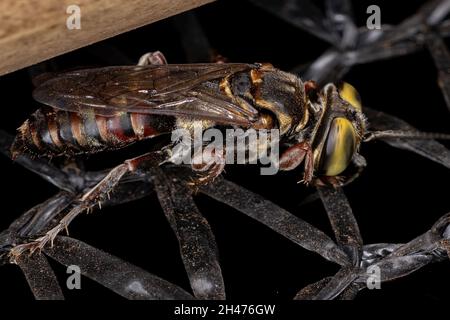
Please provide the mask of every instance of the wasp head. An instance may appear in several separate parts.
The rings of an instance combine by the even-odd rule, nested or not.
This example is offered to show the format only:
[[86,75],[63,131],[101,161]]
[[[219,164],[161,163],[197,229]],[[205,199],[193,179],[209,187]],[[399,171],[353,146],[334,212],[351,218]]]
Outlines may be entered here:
[[361,100],[358,93],[354,87],[347,83],[342,83],[337,86],[333,84],[327,84],[317,95],[315,103],[319,110],[319,117],[312,136],[312,143],[311,145],[313,153],[314,170],[318,175],[335,177],[343,173],[347,168],[358,151],[366,129],[366,120],[362,112]]

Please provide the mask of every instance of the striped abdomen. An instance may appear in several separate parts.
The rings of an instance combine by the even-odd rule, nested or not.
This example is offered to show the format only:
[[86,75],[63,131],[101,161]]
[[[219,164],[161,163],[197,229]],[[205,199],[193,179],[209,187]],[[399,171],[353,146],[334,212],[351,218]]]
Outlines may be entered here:
[[84,153],[93,153],[105,150],[114,150],[128,145],[136,141],[171,131],[175,122],[174,118],[166,116],[137,114],[133,113],[123,113],[109,117],[96,115],[92,112],[75,113],[44,107],[35,112],[18,130],[18,134],[11,150],[14,157],[23,152],[29,152],[42,155],[55,156],[65,154],[70,155]]

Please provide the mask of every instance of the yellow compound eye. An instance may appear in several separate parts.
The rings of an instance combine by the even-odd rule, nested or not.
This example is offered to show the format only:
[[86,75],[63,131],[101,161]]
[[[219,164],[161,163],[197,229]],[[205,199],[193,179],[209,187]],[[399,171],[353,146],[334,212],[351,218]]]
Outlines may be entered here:
[[339,90],[339,94],[342,99],[349,103],[355,108],[360,111],[362,111],[362,105],[360,96],[356,89],[351,85],[349,83],[343,82],[340,87]]
[[325,176],[336,176],[343,172],[349,164],[355,152],[357,144],[356,132],[351,122],[345,118],[340,117],[333,120],[324,146],[322,150],[320,170]]

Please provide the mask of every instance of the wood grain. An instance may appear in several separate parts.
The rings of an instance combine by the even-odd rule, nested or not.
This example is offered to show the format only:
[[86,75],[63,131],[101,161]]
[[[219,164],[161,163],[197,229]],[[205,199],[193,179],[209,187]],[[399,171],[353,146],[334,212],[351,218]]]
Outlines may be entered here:
[[[70,51],[136,28],[213,1],[214,0],[1,0],[0,5],[0,75],[8,73]],[[81,29],[67,29],[66,21],[71,15],[66,12],[68,5],[78,5],[81,13],[80,17]]]

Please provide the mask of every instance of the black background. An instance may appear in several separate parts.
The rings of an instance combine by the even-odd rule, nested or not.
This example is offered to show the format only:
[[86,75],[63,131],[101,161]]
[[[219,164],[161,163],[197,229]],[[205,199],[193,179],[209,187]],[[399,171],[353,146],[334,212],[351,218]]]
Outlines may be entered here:
[[[441,166],[414,154],[392,148],[379,141],[361,146],[369,165],[360,178],[345,189],[359,225],[365,243],[405,243],[428,230],[435,221],[450,209],[448,180],[450,172]],[[236,211],[200,195],[195,201],[210,223],[216,237],[228,298],[249,298],[281,301],[290,299],[304,286],[336,272],[339,267],[299,247],[264,226]],[[328,48],[327,44],[245,1],[222,1],[194,10],[213,48],[233,62],[270,62],[279,68],[287,71],[300,64],[311,62]],[[155,195],[135,202],[81,216],[70,227],[71,235],[139,266],[188,290],[189,285],[179,254],[177,241],[159,205]],[[410,55],[354,67],[344,78],[359,90],[365,105],[396,115],[423,131],[449,132],[449,114],[436,81],[437,73],[429,53],[425,50]],[[60,70],[90,66],[102,66],[127,63],[122,57],[127,57],[130,63],[137,61],[142,53],[161,49],[170,63],[185,63],[186,59],[174,18],[170,18],[51,60],[50,65]],[[260,194],[331,235],[329,223],[320,201],[299,207],[303,198],[314,190],[297,183],[302,172],[281,173],[275,176],[260,176],[256,166],[227,166],[225,177]],[[4,229],[20,214],[56,193],[56,188],[2,156],[0,163],[3,190],[1,194],[0,229]],[[365,290],[358,295],[357,300],[423,299],[448,301],[450,282],[450,262],[431,265],[407,277],[391,283],[382,283],[382,290]],[[1,109],[0,128],[12,133],[39,105],[31,99],[30,69],[24,69],[0,78]],[[367,5],[377,4],[381,7],[382,23],[396,24],[415,12],[422,1],[401,2],[385,1],[353,1],[358,24],[365,25]],[[23,276],[17,267],[10,265],[0,269],[0,294],[16,299],[31,299],[32,295]],[[110,291],[83,277],[81,290],[65,291],[68,299],[121,299]],[[104,168],[118,163],[127,156],[125,151],[90,157],[87,162],[90,168]],[[63,285],[65,281],[65,269],[56,263],[52,263]]]

